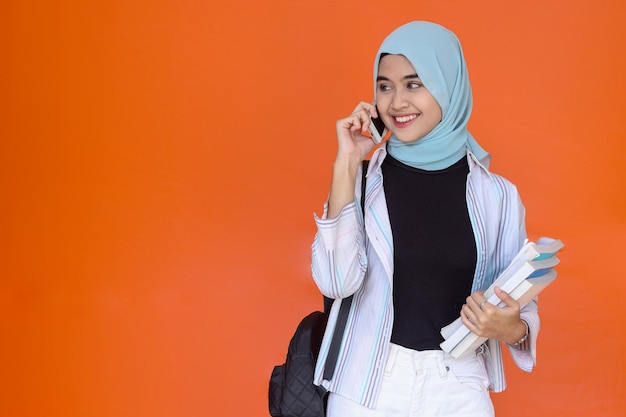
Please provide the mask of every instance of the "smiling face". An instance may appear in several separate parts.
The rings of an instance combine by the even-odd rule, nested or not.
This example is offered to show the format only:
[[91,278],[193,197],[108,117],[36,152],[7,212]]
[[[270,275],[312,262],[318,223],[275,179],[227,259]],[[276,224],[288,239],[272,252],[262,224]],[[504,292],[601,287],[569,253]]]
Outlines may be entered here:
[[402,142],[414,142],[422,138],[435,128],[442,119],[442,109],[428,90],[424,87],[411,63],[402,55],[386,55],[381,58],[378,69],[376,102],[380,116],[390,131]]

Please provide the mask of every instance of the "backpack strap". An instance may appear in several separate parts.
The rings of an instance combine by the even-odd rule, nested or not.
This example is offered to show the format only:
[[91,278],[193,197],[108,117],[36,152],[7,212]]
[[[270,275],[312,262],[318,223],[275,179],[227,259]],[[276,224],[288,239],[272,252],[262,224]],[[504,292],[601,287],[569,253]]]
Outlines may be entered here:
[[361,189],[361,199],[360,199],[362,211],[364,215],[365,209],[366,186],[366,179],[367,169],[369,164],[369,160],[363,160],[362,163],[362,168]]

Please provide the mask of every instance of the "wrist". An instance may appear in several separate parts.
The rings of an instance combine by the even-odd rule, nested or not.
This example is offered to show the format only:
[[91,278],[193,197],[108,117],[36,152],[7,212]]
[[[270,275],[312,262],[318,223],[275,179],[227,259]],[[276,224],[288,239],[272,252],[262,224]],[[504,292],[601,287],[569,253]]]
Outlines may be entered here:
[[340,155],[338,154],[335,159],[333,163],[333,173],[349,173],[355,176],[362,161],[362,158],[358,155]]
[[346,205],[354,202],[355,196],[355,188],[356,178],[360,161],[355,164],[349,159],[342,159],[338,158],[334,163],[328,202],[327,218],[335,218]]
[[[524,320],[520,320],[521,324],[521,328],[523,328],[523,334],[519,337],[514,338],[513,341],[508,341],[507,344],[514,347],[518,347],[524,344],[528,338],[529,336],[529,328],[528,323]],[[518,335],[522,333],[516,333]]]

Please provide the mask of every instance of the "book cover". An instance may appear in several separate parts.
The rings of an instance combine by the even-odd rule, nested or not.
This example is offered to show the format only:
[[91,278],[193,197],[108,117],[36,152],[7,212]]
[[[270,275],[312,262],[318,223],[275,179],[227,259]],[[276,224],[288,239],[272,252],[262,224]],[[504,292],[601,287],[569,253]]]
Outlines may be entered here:
[[[520,250],[511,262],[485,292],[485,298],[490,304],[499,305],[503,302],[494,293],[496,285],[513,296],[513,292],[527,279],[537,279],[544,276],[545,285],[539,285],[540,279],[530,286],[525,291],[530,291],[531,287],[538,291],[532,296],[526,296],[522,301],[528,302],[556,278],[556,273],[552,274],[553,268],[559,263],[559,259],[554,255],[563,247],[563,243],[559,240],[543,237],[536,242],[527,242]],[[441,329],[441,333],[445,340],[440,345],[445,352],[453,352],[462,341],[471,333],[458,316],[456,320]],[[513,298],[518,300],[523,294]],[[521,292],[522,288],[517,291]]]
[[[557,274],[556,270],[552,269],[547,272],[534,278],[529,278],[521,282],[514,290],[510,292],[510,295],[519,302],[522,307],[532,300],[556,278]],[[474,333],[468,332],[457,345],[452,348],[449,352],[453,357],[457,358],[467,351],[475,350],[488,339],[484,337],[480,337]],[[505,305],[501,300],[497,305],[501,307]]]
[[[527,261],[518,266],[516,270],[505,270],[495,282],[485,291],[484,296],[486,301],[497,306],[501,300],[495,295],[495,287],[498,286],[505,292],[510,293],[523,281],[530,277],[537,277],[545,274],[560,262],[558,258],[554,255],[544,259]],[[441,329],[441,333],[445,340],[442,348],[446,351],[456,345],[470,331],[462,322],[459,316],[455,321]]]

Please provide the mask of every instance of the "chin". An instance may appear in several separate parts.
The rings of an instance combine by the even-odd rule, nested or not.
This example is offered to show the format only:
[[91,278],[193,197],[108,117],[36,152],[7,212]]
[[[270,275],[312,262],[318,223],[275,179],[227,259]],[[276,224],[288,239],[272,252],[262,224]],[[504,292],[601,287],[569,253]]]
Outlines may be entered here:
[[419,136],[417,137],[409,135],[399,135],[395,134],[396,138],[401,142],[406,143],[411,143],[419,141],[423,136]]

